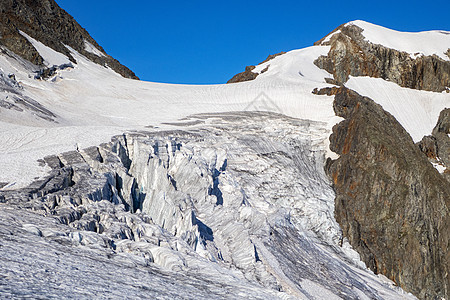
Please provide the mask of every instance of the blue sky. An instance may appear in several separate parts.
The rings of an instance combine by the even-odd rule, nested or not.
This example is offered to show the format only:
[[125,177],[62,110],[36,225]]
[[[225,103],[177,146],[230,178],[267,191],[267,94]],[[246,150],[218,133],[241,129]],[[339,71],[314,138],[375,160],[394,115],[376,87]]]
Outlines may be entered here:
[[338,26],[349,21],[359,19],[400,31],[416,31],[438,29],[450,31],[449,5],[448,0],[440,1],[315,1],[197,1],[175,1],[61,0],[55,1],[76,19],[108,53],[130,68],[143,80],[159,82],[197,84],[224,83],[235,74],[242,71],[246,65],[253,65],[262,61],[270,54],[302,48],[310,46]]

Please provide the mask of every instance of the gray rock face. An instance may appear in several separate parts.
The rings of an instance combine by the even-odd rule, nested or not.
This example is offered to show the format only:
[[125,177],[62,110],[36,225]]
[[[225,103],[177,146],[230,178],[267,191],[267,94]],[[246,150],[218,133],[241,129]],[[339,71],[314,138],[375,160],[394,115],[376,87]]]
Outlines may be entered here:
[[431,163],[436,165],[442,169],[443,169],[443,175],[450,183],[450,114],[450,109],[444,109],[440,114],[436,127],[434,128],[431,136],[426,136],[417,144],[421,150],[427,157]]
[[418,145],[420,149],[429,159],[434,159],[435,161],[438,157],[438,148],[436,138],[432,136],[424,136],[422,140],[418,143]]
[[[375,273],[382,273],[406,290],[411,292],[421,299],[448,299],[450,282],[448,275],[450,264],[449,240],[450,220],[449,212],[450,200],[450,184],[432,166],[407,133],[394,118],[371,100],[345,88],[340,88],[335,94],[334,108],[337,115],[346,119],[335,126],[330,139],[330,148],[341,156],[336,160],[327,162],[326,170],[333,181],[333,186],[336,192],[335,216],[342,228],[344,234],[366,263]],[[447,109],[441,115],[436,132],[448,132]]]
[[450,171],[450,108],[446,108],[441,112],[436,126],[433,130],[432,135],[436,139],[437,147],[437,156],[441,159],[448,170],[447,175]]
[[437,56],[422,56],[415,59],[411,58],[409,54],[385,47],[381,45],[376,45],[366,41],[361,33],[362,29],[354,25],[341,26],[336,29],[341,31],[333,35],[329,41],[324,42],[325,38],[315,43],[315,45],[330,45],[331,48],[327,56],[321,56],[314,62],[317,66],[333,74],[335,80],[338,84],[342,84],[346,82],[350,76],[366,76],[382,78],[394,82],[403,87],[431,91],[441,92],[450,88],[450,61],[445,61]]
[[[334,194],[323,168],[325,148],[323,141],[327,138],[326,124],[296,119],[269,113],[231,113],[193,116],[192,128],[161,132],[134,132],[115,137],[111,142],[95,147],[44,158],[42,162],[53,169],[49,177],[21,190],[0,192],[0,234],[7,242],[2,244],[0,272],[0,282],[9,288],[0,288],[0,296],[28,296],[44,282],[49,283],[36,294],[43,298],[67,296],[69,290],[75,298],[88,298],[99,289],[87,282],[81,290],[74,288],[79,282],[98,281],[98,286],[114,293],[111,297],[120,298],[125,290],[135,297],[156,298],[171,298],[176,290],[181,298],[239,298],[260,299],[334,297],[357,299],[363,294],[372,299],[395,299],[403,295],[351,261],[340,245],[347,245],[333,216]],[[13,251],[16,246],[31,253],[17,269],[17,261],[22,252]],[[26,279],[23,275],[35,266],[39,266]],[[42,252],[50,253],[48,258],[43,257]],[[64,284],[59,290],[55,282]],[[134,278],[144,278],[139,283]]]
[[[91,60],[101,65],[108,66],[123,76],[129,78],[138,79],[134,73],[106,53],[88,33],[85,29],[80,26],[69,14],[59,7],[54,0],[4,0],[0,2],[0,44],[27,60],[36,65],[43,66],[43,59],[31,43],[19,33],[19,29],[51,48],[66,55],[71,61],[76,63],[70,52],[64,45],[68,45]],[[90,43],[106,56],[98,56],[85,50],[85,41]]]

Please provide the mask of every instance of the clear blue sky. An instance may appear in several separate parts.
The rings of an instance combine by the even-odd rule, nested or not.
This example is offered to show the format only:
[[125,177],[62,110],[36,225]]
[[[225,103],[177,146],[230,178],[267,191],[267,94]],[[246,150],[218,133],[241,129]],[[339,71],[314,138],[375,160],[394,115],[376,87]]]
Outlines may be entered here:
[[142,80],[172,83],[224,83],[235,74],[242,71],[246,65],[258,64],[270,54],[310,46],[338,26],[349,21],[359,19],[400,31],[416,31],[438,29],[450,31],[450,5],[448,0],[436,1],[346,1],[250,1],[240,0],[218,1],[194,0],[176,1],[60,0],[55,1],[75,18],[107,52],[134,71]]

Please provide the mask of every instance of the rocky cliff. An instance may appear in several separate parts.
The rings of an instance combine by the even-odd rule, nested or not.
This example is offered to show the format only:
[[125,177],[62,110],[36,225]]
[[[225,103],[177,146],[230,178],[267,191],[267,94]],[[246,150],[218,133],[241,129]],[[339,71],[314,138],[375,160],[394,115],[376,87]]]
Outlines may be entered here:
[[450,61],[444,60],[436,55],[430,56],[421,56],[413,57],[408,53],[389,48],[382,45],[372,43],[366,40],[363,34],[363,29],[355,25],[349,24],[344,24],[337,28],[326,37],[315,43],[315,45],[325,45],[332,46],[327,56],[321,56],[315,62],[316,65],[324,69],[334,76],[334,81],[338,84],[342,84],[346,82],[350,76],[366,76],[382,78],[394,82],[403,87],[431,91],[441,92],[450,88]]
[[450,108],[446,108],[448,109],[443,110],[440,115],[436,126],[433,130],[432,135],[436,140],[437,148],[438,146],[437,152],[437,156],[443,163],[447,168],[446,175],[450,175],[448,171],[450,170]]
[[[335,216],[342,228],[344,234],[368,266],[376,273],[384,274],[403,288],[422,299],[448,299],[450,282],[448,275],[450,264],[449,244],[450,232],[449,208],[450,204],[450,186],[448,181],[427,161],[426,157],[413,142],[410,136],[392,116],[371,100],[345,88],[324,90],[322,93],[335,94],[334,108],[337,115],[346,119],[334,127],[330,140],[330,148],[341,156],[336,160],[327,161],[326,171],[333,180],[333,186],[336,192]],[[448,109],[442,113],[434,134],[438,135],[444,134],[448,144]],[[444,156],[448,149],[441,150]]]
[[437,124],[433,130],[432,135],[426,136],[417,144],[421,150],[427,157],[431,163],[435,165],[439,168],[443,170],[443,175],[450,183],[450,109],[444,109],[440,114]]
[[[138,79],[133,72],[106,53],[88,33],[85,29],[80,26],[69,14],[59,7],[54,0],[4,0],[0,2],[0,45],[4,46],[18,55],[36,65],[43,67],[44,60],[33,46],[20,32],[21,31],[25,33],[49,47],[67,56],[73,63],[75,61],[66,45],[74,49],[91,60],[101,65],[108,66],[123,76],[129,78]],[[91,46],[97,49],[100,53],[92,53],[95,51],[88,51]]]

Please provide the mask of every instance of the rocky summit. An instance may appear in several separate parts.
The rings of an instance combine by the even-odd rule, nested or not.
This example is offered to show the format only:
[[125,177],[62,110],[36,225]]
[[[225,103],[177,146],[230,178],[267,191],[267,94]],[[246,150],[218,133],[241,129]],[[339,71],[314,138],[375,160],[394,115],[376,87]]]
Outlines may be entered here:
[[441,31],[404,33],[356,20],[342,25],[310,47],[272,55],[258,65],[250,66],[223,85],[177,85],[128,80],[137,76],[109,55],[76,21],[52,0],[5,0],[0,6],[0,298],[90,299],[95,298],[212,299],[449,299],[450,101],[450,32]]
[[448,51],[440,56],[435,54],[431,55],[425,55],[421,53],[415,53],[412,55],[404,51],[390,48],[383,45],[373,43],[365,39],[364,34],[364,29],[358,26],[358,23],[353,24],[345,24],[335,29],[332,33],[316,43],[316,45],[329,45],[331,48],[327,56],[321,56],[315,62],[315,64],[331,73],[336,83],[341,84],[345,83],[350,76],[364,76],[377,77],[394,82],[403,87],[423,90],[440,92],[448,89],[450,82],[450,62],[448,59]]

